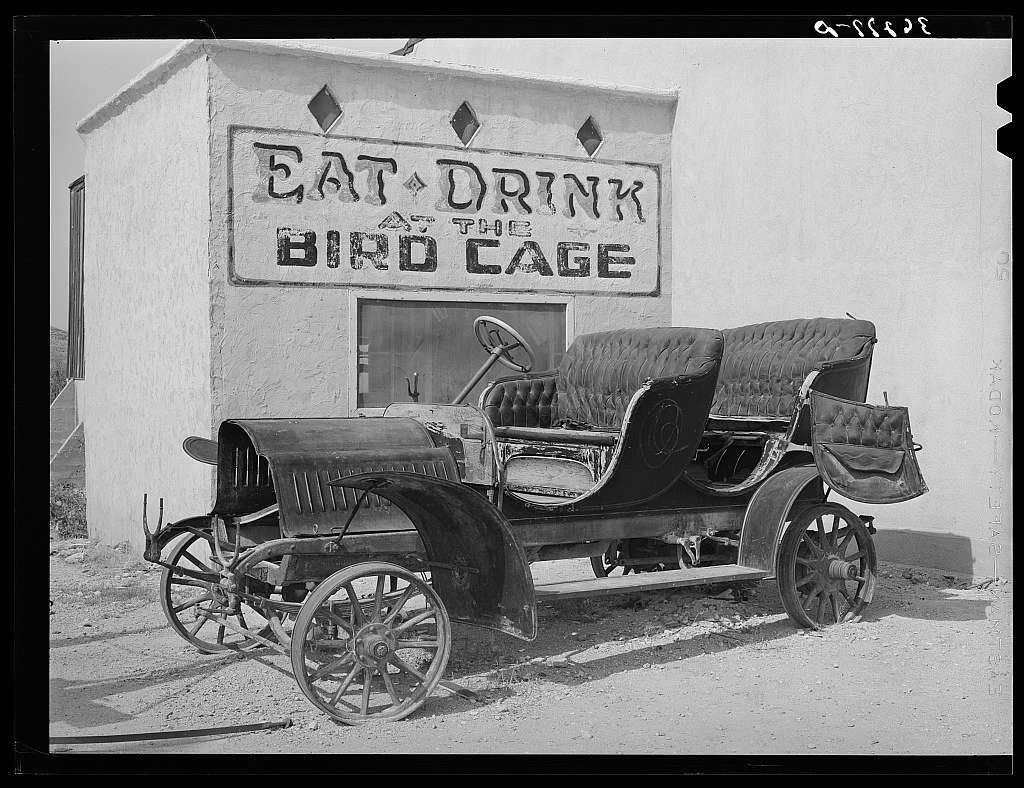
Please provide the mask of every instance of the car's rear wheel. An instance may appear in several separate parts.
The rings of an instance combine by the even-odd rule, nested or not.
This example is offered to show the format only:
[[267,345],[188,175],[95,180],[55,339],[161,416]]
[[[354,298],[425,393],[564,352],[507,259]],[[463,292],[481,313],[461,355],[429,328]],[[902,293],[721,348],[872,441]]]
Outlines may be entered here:
[[871,600],[874,588],[877,559],[871,535],[859,517],[843,506],[833,503],[825,503],[803,510],[795,515],[781,542],[777,565],[777,581],[784,607],[792,620],[800,626],[817,629],[834,624],[858,621]]

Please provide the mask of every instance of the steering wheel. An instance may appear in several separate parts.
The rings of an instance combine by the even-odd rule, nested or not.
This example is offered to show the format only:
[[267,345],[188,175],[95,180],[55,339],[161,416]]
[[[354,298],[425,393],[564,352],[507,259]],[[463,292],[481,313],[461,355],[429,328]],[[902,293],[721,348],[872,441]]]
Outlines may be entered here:
[[[526,373],[532,369],[536,361],[535,353],[526,340],[516,331],[504,322],[493,317],[484,315],[477,318],[474,322],[474,329],[477,339],[488,352],[494,354],[495,349],[500,349],[496,359],[505,366],[518,372]],[[511,352],[520,347],[526,360],[517,361]]]

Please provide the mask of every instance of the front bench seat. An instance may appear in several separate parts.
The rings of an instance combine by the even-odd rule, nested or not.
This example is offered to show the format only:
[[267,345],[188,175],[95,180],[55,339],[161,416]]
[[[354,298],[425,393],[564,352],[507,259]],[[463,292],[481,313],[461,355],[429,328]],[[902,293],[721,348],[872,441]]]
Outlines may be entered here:
[[667,328],[627,329],[589,334],[578,337],[566,352],[557,369],[498,379],[487,386],[481,396],[480,407],[495,426],[498,437],[511,435],[504,427],[546,428],[581,425],[583,429],[617,432],[621,429],[627,405],[644,380],[700,374],[720,365],[724,344],[723,333],[709,328]]
[[[545,444],[560,443],[615,448],[594,486],[570,500],[553,500],[550,504],[534,503],[539,509],[570,505],[574,508],[631,506],[659,495],[679,479],[702,434],[713,394],[724,347],[723,332],[711,329],[674,327],[618,330],[585,335],[575,339],[556,370],[498,379],[487,386],[480,398],[480,407],[495,426],[497,441],[533,442],[542,451]],[[520,453],[530,451],[530,446],[520,446]]]

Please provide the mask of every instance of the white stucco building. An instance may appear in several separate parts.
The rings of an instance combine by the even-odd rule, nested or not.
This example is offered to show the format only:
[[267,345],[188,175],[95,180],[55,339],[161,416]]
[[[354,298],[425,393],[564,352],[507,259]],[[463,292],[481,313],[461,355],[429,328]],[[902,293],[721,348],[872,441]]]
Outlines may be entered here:
[[[544,365],[554,365],[574,335],[624,326],[688,325],[724,328],[773,319],[851,314],[878,327],[868,401],[909,405],[930,494],[898,506],[855,508],[878,516],[880,557],[986,575],[1010,575],[1010,401],[1009,162],[995,150],[995,130],[1009,119],[995,104],[995,85],[1011,71],[1009,41],[688,40],[516,42],[514,55],[491,42],[426,40],[407,58],[226,41],[186,43],[81,122],[88,184],[84,263],[86,378],[79,390],[87,448],[88,520],[95,535],[140,546],[141,494],[165,497],[171,519],[205,510],[212,498],[213,475],[179,449],[187,434],[212,436],[224,417],[341,416],[407,397],[405,378],[414,375],[424,400],[446,400],[479,364],[479,351],[464,330],[481,305],[526,329]],[[527,62],[544,76],[513,75]]]

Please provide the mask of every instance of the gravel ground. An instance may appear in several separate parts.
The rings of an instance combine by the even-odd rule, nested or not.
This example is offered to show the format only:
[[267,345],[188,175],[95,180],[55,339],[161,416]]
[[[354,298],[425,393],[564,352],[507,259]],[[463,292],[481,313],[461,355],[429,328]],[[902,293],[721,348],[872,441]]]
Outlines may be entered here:
[[[265,732],[125,744],[54,746],[53,751],[147,753],[383,753],[887,754],[1008,754],[1012,744],[1012,584],[1001,581],[974,583],[937,572],[882,563],[877,593],[862,622],[814,632],[797,629],[785,615],[774,582],[759,583],[744,602],[718,587],[540,604],[538,639],[531,644],[457,625],[447,677],[479,694],[476,702],[439,689],[419,710],[403,721],[351,727],[333,722],[307,702],[292,678],[287,658],[267,650],[251,656],[201,656],[167,627],[157,599],[159,572],[106,548],[74,543],[51,543],[50,582],[49,716],[51,737],[229,726],[290,717],[294,726]],[[592,576],[586,560],[533,565],[538,582]]]

